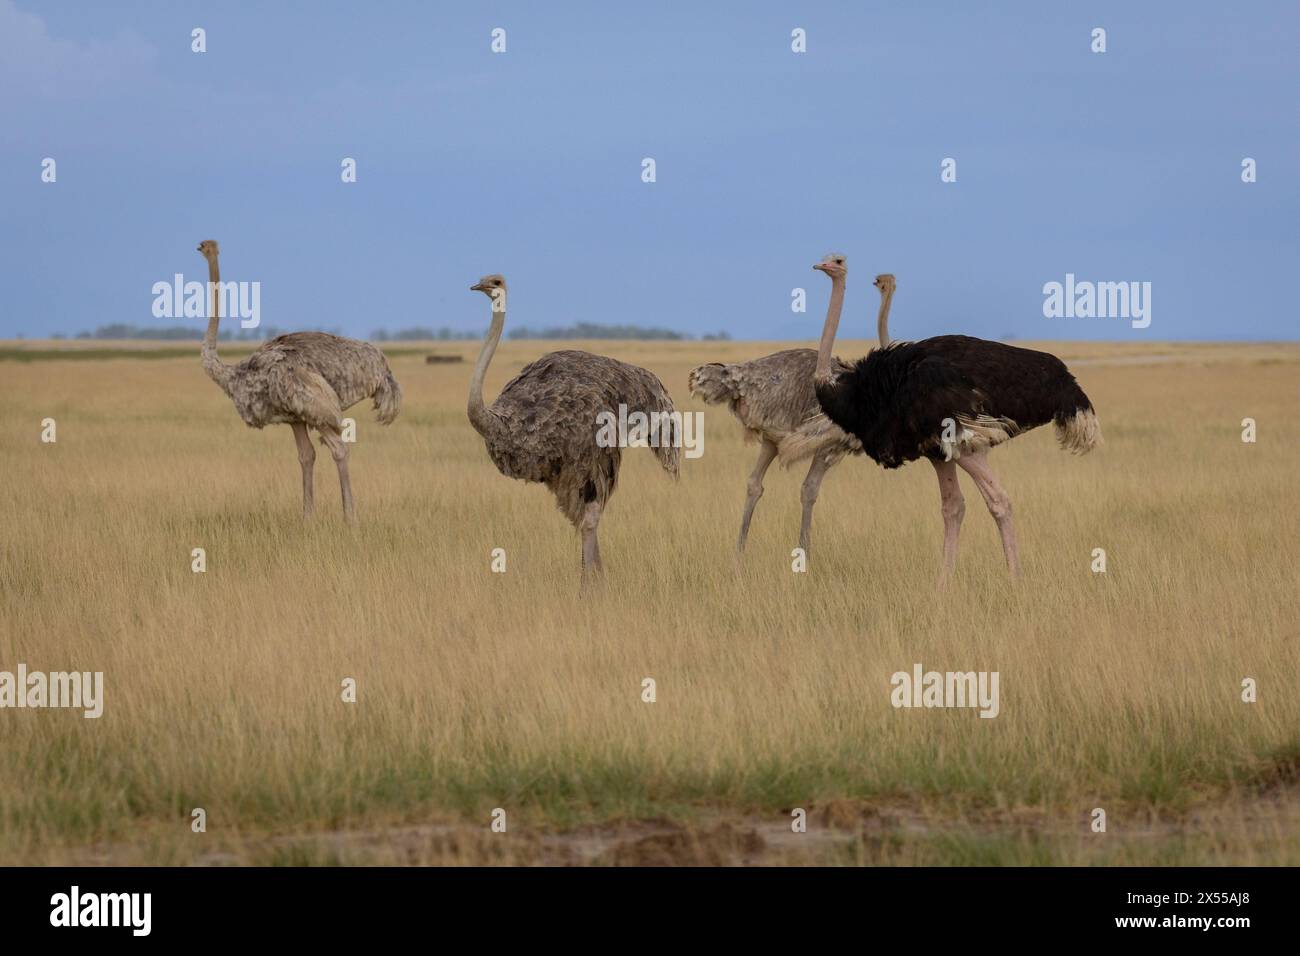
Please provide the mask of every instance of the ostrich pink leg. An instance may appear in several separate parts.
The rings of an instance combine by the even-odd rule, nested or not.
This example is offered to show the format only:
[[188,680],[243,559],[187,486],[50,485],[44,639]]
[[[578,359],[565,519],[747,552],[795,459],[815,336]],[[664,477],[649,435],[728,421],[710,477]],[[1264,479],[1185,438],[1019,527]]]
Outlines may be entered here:
[[316,453],[312,445],[307,426],[299,421],[291,425],[297,446],[298,456],[302,470],[303,494],[303,515],[304,519],[311,517],[314,509],[314,499],[313,476]]
[[603,508],[599,502],[593,501],[586,504],[580,524],[582,543],[582,566],[584,583],[591,576],[599,576],[603,573],[597,536],[597,531]]
[[944,523],[943,564],[940,576],[940,584],[945,583],[955,568],[959,533],[965,510],[964,499],[959,486],[955,464],[950,461],[932,461],[937,475],[941,496],[941,507]]
[[777,445],[766,438],[762,440],[755,466],[748,480],[747,487],[747,496],[736,550],[738,554],[744,552],[754,509],[763,492],[763,477],[777,454]]
[[321,432],[321,436],[330,451],[338,470],[345,521],[349,523],[356,523],[355,505],[350,484],[348,469],[348,458],[349,452],[346,444],[338,431],[330,429]]
[[824,476],[831,463],[824,453],[815,455],[801,489],[802,514],[799,544],[805,555],[809,554],[812,517],[813,511]]
[[1009,497],[990,468],[987,459],[987,450],[961,457],[957,462],[975,481],[998,528],[1009,570],[1013,578],[1018,577],[1020,572],[1017,542],[1012,517],[1012,507]]

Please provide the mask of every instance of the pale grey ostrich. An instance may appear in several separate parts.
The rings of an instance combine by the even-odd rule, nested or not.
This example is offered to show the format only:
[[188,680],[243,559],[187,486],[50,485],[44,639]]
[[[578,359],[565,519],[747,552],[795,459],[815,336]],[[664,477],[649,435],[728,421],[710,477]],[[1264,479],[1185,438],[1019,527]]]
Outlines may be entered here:
[[485,406],[482,392],[485,375],[501,337],[506,313],[507,282],[503,276],[497,274],[485,276],[469,289],[482,292],[492,301],[492,319],[471,379],[467,409],[470,422],[483,438],[490,458],[504,476],[544,484],[556,498],[557,506],[580,533],[582,545],[582,577],[584,585],[603,571],[596,532],[601,515],[615,487],[621,460],[619,444],[598,441],[602,412],[618,417],[622,406],[629,417],[638,411],[649,417],[657,413],[662,427],[649,443],[662,468],[675,479],[679,473],[680,444],[672,399],[657,376],[640,367],[583,351],[565,350],[548,353],[528,365],[504,387],[492,406]]
[[217,355],[220,286],[219,249],[216,241],[206,239],[197,246],[209,264],[210,319],[201,352],[204,369],[232,400],[246,425],[257,428],[279,423],[292,425],[302,471],[304,519],[311,516],[314,507],[313,474],[315,455],[308,429],[316,429],[338,468],[345,519],[356,521],[355,507],[348,474],[348,446],[342,439],[342,411],[362,400],[372,396],[379,423],[389,425],[399,414],[402,393],[381,351],[369,343],[318,332],[284,334],[265,343],[249,357],[235,365],[224,364]]
[[[726,403],[746,430],[746,438],[760,443],[758,459],[748,481],[746,498],[736,550],[743,553],[754,510],[763,492],[763,477],[774,459],[780,458],[785,467],[811,454],[812,460],[801,490],[802,515],[798,547],[809,553],[813,509],[826,472],[849,454],[861,454],[861,442],[841,430],[822,413],[812,382],[818,354],[814,349],[802,348],[782,351],[746,362],[735,364],[710,363],[691,370],[688,381],[691,393],[712,404]],[[888,345],[887,319],[894,282],[893,275],[880,275],[875,283],[882,291],[882,302],[878,317],[878,337],[882,348]],[[837,360],[839,369],[847,371],[850,366]],[[833,256],[843,263],[844,256]]]

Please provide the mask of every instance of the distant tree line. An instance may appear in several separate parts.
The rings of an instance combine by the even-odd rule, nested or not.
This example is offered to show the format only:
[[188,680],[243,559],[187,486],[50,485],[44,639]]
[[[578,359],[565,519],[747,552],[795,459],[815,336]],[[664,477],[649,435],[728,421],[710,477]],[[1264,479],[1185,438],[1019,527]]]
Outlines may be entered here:
[[582,322],[567,326],[558,326],[536,330],[523,326],[513,327],[508,334],[511,339],[603,339],[626,340],[634,339],[647,340],[683,340],[687,338],[685,334],[664,328],[650,327],[641,327],[633,325],[610,325]]
[[477,339],[481,337],[481,333],[459,330],[454,330],[447,327],[443,327],[436,330],[428,327],[410,327],[392,332],[384,328],[377,329],[371,332],[370,340],[378,342],[397,341],[421,341],[436,340],[440,341]]
[[[560,326],[537,330],[521,327],[510,330],[509,338],[547,340],[566,339],[647,340],[689,340],[694,336],[664,328],[629,325],[611,325],[581,322],[568,326]],[[204,337],[204,329],[193,325],[160,327],[114,323],[76,333],[75,339],[198,341]],[[375,342],[476,340],[482,337],[482,332],[455,330],[444,326],[438,329],[427,327],[412,327],[391,331],[383,327],[372,331],[370,338]],[[283,334],[286,330],[268,326],[254,329],[223,330],[218,334],[219,341],[262,341]],[[728,341],[731,337],[726,331],[701,335],[704,341]],[[53,334],[54,339],[66,338],[61,334]]]
[[[524,326],[512,328],[508,334],[509,339],[522,340],[591,339],[620,340],[689,340],[691,335],[664,328],[579,322],[573,325],[534,329]],[[482,331],[453,330],[445,327],[436,330],[425,327],[413,327],[392,332],[385,329],[374,330],[371,335],[371,341],[458,340],[476,340],[482,337]],[[725,341],[730,339],[729,333],[721,331],[701,336],[705,341]]]
[[[205,329],[193,326],[139,326],[123,323],[113,323],[99,326],[92,331],[82,331],[75,334],[75,339],[110,339],[119,340],[128,339],[182,341],[198,341],[204,339]],[[284,333],[282,329],[267,326],[254,329],[223,330],[218,333],[219,341],[258,341],[273,338]],[[55,334],[52,338],[61,339],[65,335]]]

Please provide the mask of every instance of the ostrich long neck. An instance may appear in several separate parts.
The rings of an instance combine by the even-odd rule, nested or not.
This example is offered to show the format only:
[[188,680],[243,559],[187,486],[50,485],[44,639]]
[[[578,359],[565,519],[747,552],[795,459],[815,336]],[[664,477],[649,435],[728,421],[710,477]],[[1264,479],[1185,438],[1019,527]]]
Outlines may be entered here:
[[468,415],[471,423],[478,433],[487,438],[495,423],[495,416],[484,404],[482,391],[486,372],[499,342],[504,327],[506,298],[502,289],[499,301],[494,301],[490,326],[471,378],[468,405]]
[[832,288],[826,320],[819,347],[818,357],[814,376],[816,380],[828,380],[831,376],[832,351],[837,331],[844,299],[845,283],[844,276],[832,277]]
[[893,293],[893,288],[882,291],[881,303],[879,308],[877,325],[879,344],[882,349],[889,345],[888,319]]
[[210,318],[201,351],[202,363],[207,374],[224,389],[227,389],[231,368],[220,360],[217,353],[217,338],[219,322],[218,306],[219,302],[220,277],[218,259],[214,256],[209,259],[209,276]]

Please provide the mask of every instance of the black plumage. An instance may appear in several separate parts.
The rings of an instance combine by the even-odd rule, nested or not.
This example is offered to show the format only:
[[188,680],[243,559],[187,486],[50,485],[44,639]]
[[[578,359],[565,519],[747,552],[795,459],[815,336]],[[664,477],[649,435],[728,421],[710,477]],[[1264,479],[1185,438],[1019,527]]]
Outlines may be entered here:
[[[844,373],[815,385],[819,404],[829,420],[859,439],[866,454],[886,468],[895,468],[924,456],[941,461],[963,451],[991,447],[1020,433],[1054,421],[1065,445],[1076,415],[1093,413],[1091,402],[1062,361],[1051,354],[961,335],[946,335],[915,342],[898,342],[862,357]],[[956,449],[944,446],[945,419],[956,424],[947,431],[956,437]]]
[[[960,335],[891,344],[870,353],[845,370],[833,361],[832,351],[845,297],[847,266],[844,256],[831,253],[813,267],[831,278],[832,288],[814,375],[814,390],[824,416],[859,441],[865,453],[884,467],[895,468],[924,456],[933,465],[939,485],[944,530],[942,582],[955,568],[958,539],[965,508],[956,472],[963,469],[974,482],[997,525],[1008,567],[1013,577],[1019,574],[1018,546],[1010,498],[987,462],[989,449],[1023,432],[1052,421],[1063,449],[1080,455],[1101,444],[1101,430],[1092,404],[1061,360],[1049,354]],[[877,325],[879,341],[888,343],[887,320],[897,282],[891,274],[881,274],[873,283],[882,296]]]

